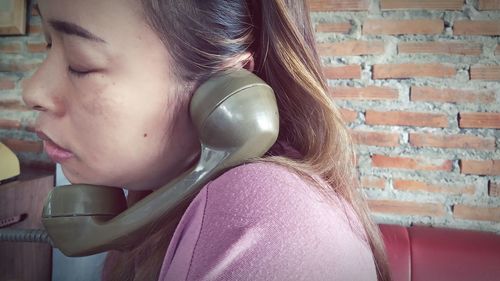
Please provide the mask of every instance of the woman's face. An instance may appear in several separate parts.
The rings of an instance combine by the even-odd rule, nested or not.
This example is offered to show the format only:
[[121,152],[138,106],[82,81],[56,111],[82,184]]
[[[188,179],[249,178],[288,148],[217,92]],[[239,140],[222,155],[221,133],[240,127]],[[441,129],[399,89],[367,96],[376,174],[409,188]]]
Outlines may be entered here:
[[39,6],[48,43],[51,47],[44,62],[28,82],[22,95],[28,105],[40,111],[35,127],[44,141],[45,150],[53,160],[60,163],[67,178],[72,182],[126,187],[135,190],[157,188],[188,168],[195,158],[199,149],[198,141],[188,114],[189,94],[183,92],[180,84],[172,73],[172,62],[166,49],[156,34],[147,24],[139,1],[123,0],[38,0]]

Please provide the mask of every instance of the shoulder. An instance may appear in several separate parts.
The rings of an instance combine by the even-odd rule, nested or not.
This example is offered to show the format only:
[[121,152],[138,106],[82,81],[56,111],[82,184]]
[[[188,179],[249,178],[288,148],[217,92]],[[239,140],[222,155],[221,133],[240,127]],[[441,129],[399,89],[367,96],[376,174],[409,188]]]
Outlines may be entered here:
[[291,205],[299,205],[307,200],[320,200],[319,194],[315,194],[313,187],[289,168],[277,164],[266,162],[257,162],[239,166],[228,171],[216,179],[209,183],[206,187],[208,199],[206,203],[211,203],[213,208],[221,206],[219,203],[224,202],[224,208],[230,208],[234,215],[241,211],[245,216],[254,215],[262,217],[262,212],[271,211],[279,211],[291,207]]
[[316,190],[313,184],[299,176],[292,170],[281,165],[265,162],[259,162],[244,165],[231,169],[206,185],[200,192],[186,212],[176,232],[174,243],[169,246],[170,260],[170,278],[182,276],[181,280],[270,280],[340,280],[360,273],[358,280],[371,280],[374,273],[372,256],[369,248],[352,230],[341,199],[335,202],[325,200]]
[[256,162],[232,168],[205,186],[206,205],[205,210],[209,216],[212,212],[218,215],[230,214],[230,217],[236,217],[255,218],[261,221],[266,220],[277,222],[286,221],[290,227],[296,227],[290,222],[299,221],[303,224],[319,222],[323,219],[349,224],[357,220],[350,205],[333,191],[329,191],[328,199],[322,191],[329,188],[324,181],[314,175],[310,175],[311,179],[301,176],[294,169],[270,162]]
[[[269,276],[273,274],[281,280],[307,279],[312,280],[324,280],[344,272],[366,267],[366,261],[371,261],[371,252],[365,243],[353,233],[344,205],[340,199],[336,201],[327,200],[317,192],[316,186],[298,175],[290,169],[280,165],[266,162],[259,162],[240,166],[230,170],[206,186],[206,204],[204,212],[204,220],[193,258],[199,265],[191,268],[191,276],[202,279],[214,279],[230,277],[254,276]],[[212,268],[207,276],[206,268]]]
[[270,162],[255,162],[238,166],[227,171],[209,183],[208,187],[221,185],[230,186],[237,184],[257,186],[266,186],[278,182],[297,183],[303,180],[294,172],[288,168],[278,164]]

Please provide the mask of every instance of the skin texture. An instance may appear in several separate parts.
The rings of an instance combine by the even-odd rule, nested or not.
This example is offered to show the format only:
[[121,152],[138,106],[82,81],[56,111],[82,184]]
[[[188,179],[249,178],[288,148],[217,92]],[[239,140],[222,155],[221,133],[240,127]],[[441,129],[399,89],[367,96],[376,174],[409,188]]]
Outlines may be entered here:
[[[199,143],[188,113],[189,97],[188,87],[179,82],[172,72],[172,62],[167,50],[158,37],[145,21],[139,1],[107,0],[80,0],[76,1],[56,0],[38,0],[47,40],[50,46],[46,59],[24,88],[23,97],[27,105],[40,111],[35,127],[58,145],[72,153],[71,157],[60,162],[64,173],[71,182],[125,187],[131,190],[156,189],[189,168],[198,155]],[[67,22],[78,25],[101,39],[91,39],[63,32],[52,24],[54,20]]]

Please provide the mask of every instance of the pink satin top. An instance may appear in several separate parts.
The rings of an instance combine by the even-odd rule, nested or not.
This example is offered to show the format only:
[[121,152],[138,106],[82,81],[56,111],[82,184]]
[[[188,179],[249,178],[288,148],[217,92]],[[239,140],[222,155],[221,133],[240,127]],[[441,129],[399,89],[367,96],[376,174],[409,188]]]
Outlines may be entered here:
[[318,280],[377,280],[373,256],[365,237],[365,233],[356,216],[349,205],[339,197],[328,200],[318,193],[316,186],[282,166],[270,163],[253,163],[233,168],[208,184],[202,189],[189,206],[176,229],[166,254],[162,267],[159,280],[306,280],[311,281]]

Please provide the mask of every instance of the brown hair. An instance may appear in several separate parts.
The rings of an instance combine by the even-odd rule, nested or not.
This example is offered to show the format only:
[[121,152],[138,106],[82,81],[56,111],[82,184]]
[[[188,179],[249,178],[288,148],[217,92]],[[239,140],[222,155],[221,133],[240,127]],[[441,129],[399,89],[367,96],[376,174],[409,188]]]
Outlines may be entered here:
[[[379,280],[390,280],[384,246],[377,226],[371,221],[366,204],[359,193],[355,168],[355,155],[347,129],[341,119],[339,111],[328,95],[315,47],[315,41],[310,21],[307,1],[299,0],[162,0],[143,0],[144,11],[152,27],[163,41],[175,62],[175,72],[183,82],[196,85],[216,73],[230,67],[227,62],[245,52],[251,52],[255,61],[255,73],[264,80],[274,89],[278,102],[280,121],[279,140],[294,147],[303,157],[299,159],[271,156],[261,159],[286,165],[306,177],[313,174],[320,176],[328,185],[315,184],[325,195],[332,198],[340,196],[352,206],[365,229],[367,238],[373,252]],[[104,280],[157,280],[165,252],[178,220],[173,221],[132,250],[125,253],[112,253],[107,260],[106,268],[113,268],[113,272],[105,271]],[[147,253],[147,258],[139,258]],[[139,265],[134,262],[144,263]]]

